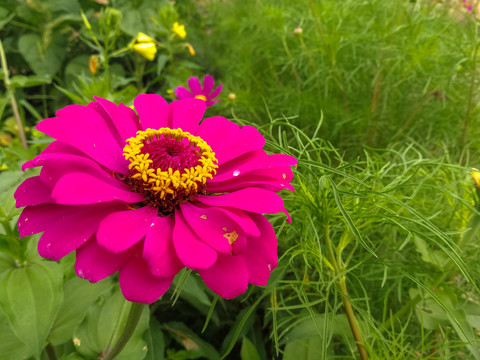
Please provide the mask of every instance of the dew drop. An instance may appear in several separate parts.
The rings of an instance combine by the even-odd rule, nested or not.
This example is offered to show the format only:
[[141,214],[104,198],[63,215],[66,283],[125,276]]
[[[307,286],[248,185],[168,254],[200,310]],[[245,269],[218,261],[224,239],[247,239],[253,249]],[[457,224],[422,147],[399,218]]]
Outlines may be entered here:
[[271,264],[268,264],[268,267],[269,271],[272,271],[272,267]]
[[239,170],[235,170],[233,173],[233,177],[234,175],[235,177],[239,175],[240,173],[240,171]]

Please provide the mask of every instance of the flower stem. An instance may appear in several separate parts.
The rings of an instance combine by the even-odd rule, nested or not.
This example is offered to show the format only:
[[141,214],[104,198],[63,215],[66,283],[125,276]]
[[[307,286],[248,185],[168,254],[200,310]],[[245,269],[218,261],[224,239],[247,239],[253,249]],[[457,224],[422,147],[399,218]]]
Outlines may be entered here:
[[14,90],[11,86],[9,75],[7,62],[5,52],[2,43],[0,39],[0,50],[1,66],[3,71],[4,77],[4,83],[9,95],[13,113],[17,126],[21,143],[25,150],[29,148],[27,144],[22,122],[20,116],[17,103],[14,94]]
[[368,360],[368,356],[366,351],[363,345],[363,342],[356,318],[350,301],[349,301],[347,288],[346,283],[346,276],[341,274],[342,270],[340,267],[335,255],[330,237],[330,228],[328,224],[324,228],[325,242],[326,242],[329,260],[333,267],[334,268],[335,276],[339,276],[338,282],[346,315],[350,325],[352,333],[356,342],[359,353],[362,360]]
[[144,308],[146,306],[145,304],[133,302],[130,309],[127,320],[122,332],[119,337],[116,343],[111,350],[107,349],[107,350],[100,359],[107,360],[113,360],[123,349],[128,342],[132,335],[138,323]]

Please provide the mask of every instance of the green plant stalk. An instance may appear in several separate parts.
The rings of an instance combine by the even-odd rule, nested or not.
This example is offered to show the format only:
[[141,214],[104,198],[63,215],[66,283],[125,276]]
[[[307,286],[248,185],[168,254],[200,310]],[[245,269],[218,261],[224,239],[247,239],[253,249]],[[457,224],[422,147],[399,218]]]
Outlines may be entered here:
[[26,141],[26,138],[18,108],[14,93],[14,89],[11,86],[9,75],[7,62],[3,45],[0,39],[0,52],[1,64],[4,75],[4,83],[10,98],[12,109],[17,126],[21,143],[24,149],[28,149],[28,145]]
[[342,299],[347,318],[349,322],[351,329],[353,335],[356,342],[359,353],[362,360],[368,360],[368,356],[364,346],[362,338],[355,315],[351,303],[348,298],[348,293],[346,283],[346,276],[341,274],[341,270],[337,261],[330,238],[330,229],[329,225],[326,225],[324,230],[325,240],[327,247],[328,254],[329,260],[334,268],[335,276],[339,276],[338,284],[342,295]]
[[465,115],[462,134],[462,140],[461,155],[463,159],[464,149],[465,151],[467,132],[470,121],[470,113],[472,108],[474,92],[476,87],[476,66],[478,50],[480,43],[476,44],[473,56],[472,72],[469,93],[467,109]]
[[146,304],[133,302],[130,309],[127,320],[122,332],[119,337],[117,341],[111,350],[107,349],[105,353],[100,358],[104,360],[113,360],[123,349],[128,342],[134,332],[136,327],[138,323],[144,308]]

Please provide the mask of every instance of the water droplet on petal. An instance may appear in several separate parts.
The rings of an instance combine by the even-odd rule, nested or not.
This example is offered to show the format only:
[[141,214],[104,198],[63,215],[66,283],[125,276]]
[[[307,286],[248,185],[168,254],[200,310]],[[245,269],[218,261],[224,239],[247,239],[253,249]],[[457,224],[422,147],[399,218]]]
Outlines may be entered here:
[[233,173],[233,177],[234,175],[235,177],[239,175],[240,173],[240,171],[239,170],[235,170]]
[[268,267],[269,271],[272,271],[272,267],[271,264],[268,264]]

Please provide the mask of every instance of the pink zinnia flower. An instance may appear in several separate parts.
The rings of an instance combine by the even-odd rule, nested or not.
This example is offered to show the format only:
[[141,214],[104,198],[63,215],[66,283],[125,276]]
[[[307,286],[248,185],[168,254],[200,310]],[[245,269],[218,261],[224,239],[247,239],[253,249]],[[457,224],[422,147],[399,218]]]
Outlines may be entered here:
[[203,80],[203,87],[198,78],[196,77],[190,77],[188,83],[190,91],[183,87],[179,85],[175,90],[175,94],[177,98],[182,99],[194,98],[202,100],[206,102],[206,106],[209,107],[215,103],[221,101],[220,99],[214,100],[220,93],[222,90],[223,86],[221,83],[214,91],[214,78],[210,75],[206,75]]
[[202,119],[206,106],[204,101],[193,99],[175,101],[169,104],[160,95],[139,95],[133,102],[138,115],[129,107],[98,98],[87,106],[71,105],[57,112],[55,118],[44,119],[36,128],[55,139],[39,156],[24,164],[23,169],[42,166],[40,175],[24,180],[15,193],[17,207],[25,207],[17,223],[21,237],[43,232],[38,245],[39,255],[55,261],[76,250],[76,274],[94,283],[118,271],[120,287],[126,299],[136,302],[153,303],[169,288],[175,274],[185,266],[198,272],[208,287],[224,298],[232,298],[246,291],[248,284],[266,285],[270,274],[277,264],[277,240],[272,226],[262,214],[283,211],[288,215],[277,192],[284,188],[294,191],[289,183],[293,176],[290,168],[297,160],[289,155],[267,155],[263,148],[265,140],[258,130],[250,126],[239,126],[220,116]]

